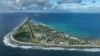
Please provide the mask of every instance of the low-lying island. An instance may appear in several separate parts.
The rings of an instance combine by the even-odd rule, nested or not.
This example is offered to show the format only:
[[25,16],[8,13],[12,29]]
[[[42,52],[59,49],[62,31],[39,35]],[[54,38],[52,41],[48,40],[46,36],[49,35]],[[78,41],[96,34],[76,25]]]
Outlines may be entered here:
[[100,47],[100,41],[95,39],[82,38],[80,37],[70,35],[66,34],[63,32],[57,31],[53,29],[48,26],[42,25],[44,24],[34,22],[29,18],[28,18],[24,20],[22,24],[21,24],[15,29],[10,33],[9,34],[9,38],[11,42],[11,43],[15,43],[21,46],[36,46],[51,47],[59,47],[70,48],[74,48],[72,47],[77,48],[96,48]]

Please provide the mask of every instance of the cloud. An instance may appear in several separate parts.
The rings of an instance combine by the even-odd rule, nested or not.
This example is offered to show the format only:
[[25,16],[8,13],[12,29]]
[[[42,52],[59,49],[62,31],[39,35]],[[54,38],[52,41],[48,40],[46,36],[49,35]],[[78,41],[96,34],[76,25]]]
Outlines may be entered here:
[[94,12],[92,11],[99,11],[100,7],[100,4],[99,3],[95,3],[93,4],[89,2],[90,3],[86,3],[85,4],[85,0],[83,1],[84,3],[78,3],[80,4],[73,3],[69,4],[71,3],[63,3],[59,4],[58,5],[57,0],[29,0],[31,1],[27,0],[9,0],[9,3],[5,3],[5,5],[3,8],[1,5],[0,10],[5,10],[3,9],[8,10],[35,10],[40,11],[38,10],[49,11],[47,10],[54,11],[60,11],[58,10],[63,11],[67,11],[76,12],[80,12],[84,11],[82,12],[86,11],[86,12],[90,11]]

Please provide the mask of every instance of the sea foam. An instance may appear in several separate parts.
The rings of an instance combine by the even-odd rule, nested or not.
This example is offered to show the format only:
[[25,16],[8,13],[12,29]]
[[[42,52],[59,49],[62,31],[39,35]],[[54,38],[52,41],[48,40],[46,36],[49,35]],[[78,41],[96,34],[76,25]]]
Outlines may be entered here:
[[8,34],[4,37],[3,41],[5,45],[5,46],[9,46],[14,48],[18,48],[29,49],[35,49],[48,50],[64,50],[71,51],[75,51],[88,52],[100,52],[100,48],[70,48],[58,47],[49,47],[37,46],[19,46],[21,45],[11,43],[9,37],[10,34]]

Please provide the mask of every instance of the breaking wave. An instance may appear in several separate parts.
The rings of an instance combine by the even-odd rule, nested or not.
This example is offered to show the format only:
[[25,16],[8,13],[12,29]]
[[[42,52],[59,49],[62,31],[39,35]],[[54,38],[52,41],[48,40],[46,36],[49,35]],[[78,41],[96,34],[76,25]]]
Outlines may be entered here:
[[89,52],[100,52],[100,48],[70,48],[58,47],[49,47],[37,46],[19,46],[18,44],[14,44],[10,42],[9,35],[11,34],[7,34],[4,38],[4,40],[3,41],[6,46],[11,46],[9,47],[17,48],[30,49],[36,49],[49,50],[63,50],[72,51],[76,51]]

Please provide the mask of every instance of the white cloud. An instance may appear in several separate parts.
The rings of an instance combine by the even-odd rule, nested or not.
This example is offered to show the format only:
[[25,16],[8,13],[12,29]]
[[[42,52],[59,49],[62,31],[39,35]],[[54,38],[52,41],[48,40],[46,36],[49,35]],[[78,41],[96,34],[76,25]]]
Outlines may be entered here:
[[[57,11],[58,10],[68,11],[68,10],[73,12],[78,12],[78,11],[91,11],[94,10],[94,11],[97,11],[98,10],[99,11],[100,8],[100,0],[96,0],[97,2],[96,3],[92,3],[90,0],[83,0],[83,3],[80,4],[73,3],[73,4],[65,4],[65,3],[62,3],[62,4],[57,4],[57,0],[50,0],[48,1],[48,0],[30,0],[30,1],[29,0],[16,0],[16,2],[12,2],[10,4],[5,4],[5,9],[8,8],[8,10],[13,10],[14,9],[14,10],[45,10],[46,11],[46,10],[56,10]],[[6,7],[6,5],[10,7]],[[15,0],[12,0],[12,1],[15,1]],[[11,1],[11,0],[8,1]],[[35,2],[33,3],[33,2]],[[27,1],[27,2],[26,2]],[[18,5],[17,5],[18,4]],[[20,4],[20,5],[19,4]],[[0,8],[1,8],[1,7]]]

